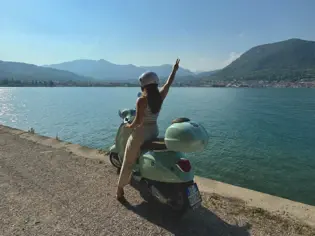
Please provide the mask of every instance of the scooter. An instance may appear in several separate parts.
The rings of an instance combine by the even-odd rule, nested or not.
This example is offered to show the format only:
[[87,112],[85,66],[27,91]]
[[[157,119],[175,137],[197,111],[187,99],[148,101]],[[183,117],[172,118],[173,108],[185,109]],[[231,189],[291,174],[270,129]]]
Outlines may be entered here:
[[[201,204],[202,200],[200,192],[197,185],[194,181],[194,173],[190,162],[186,157],[184,153],[189,153],[203,150],[207,146],[209,137],[207,132],[203,126],[186,118],[179,118],[172,121],[172,123],[167,129],[165,133],[165,137],[152,140],[143,143],[140,155],[133,168],[132,179],[139,187],[138,189],[143,199],[148,202],[157,201],[170,207],[176,213],[182,215],[190,209],[197,209]],[[117,168],[119,172],[122,166],[125,148],[128,139],[133,129],[125,128],[125,124],[132,122],[136,114],[136,109],[125,109],[118,112],[119,116],[123,120],[118,129],[115,140],[115,144],[109,149],[109,159],[113,166]]]

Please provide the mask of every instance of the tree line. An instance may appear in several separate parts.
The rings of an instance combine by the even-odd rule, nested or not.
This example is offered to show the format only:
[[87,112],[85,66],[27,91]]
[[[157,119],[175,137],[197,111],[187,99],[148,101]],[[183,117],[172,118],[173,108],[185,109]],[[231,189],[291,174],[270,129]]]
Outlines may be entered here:
[[27,86],[38,87],[54,87],[55,85],[55,84],[52,80],[46,81],[39,81],[35,80],[29,81],[25,81],[13,79],[3,79],[1,80],[0,81],[0,86],[6,87],[23,87]]
[[66,81],[54,81],[50,80],[46,81],[30,80],[19,80],[15,79],[11,78],[13,79],[0,79],[0,87],[118,87],[116,86],[123,87],[133,87],[138,86],[137,84],[129,83],[110,82],[102,81],[70,81],[72,80]]

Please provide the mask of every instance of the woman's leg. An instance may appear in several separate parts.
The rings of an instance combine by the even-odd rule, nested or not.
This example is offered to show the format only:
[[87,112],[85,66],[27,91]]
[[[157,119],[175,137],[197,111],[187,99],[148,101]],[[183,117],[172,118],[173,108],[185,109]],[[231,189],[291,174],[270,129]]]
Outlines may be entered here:
[[140,153],[140,148],[143,142],[143,127],[137,127],[130,136],[127,142],[125,150],[123,162],[118,182],[117,194],[117,198],[121,198],[122,197],[124,193],[122,188],[128,184],[129,184],[133,166],[137,159]]

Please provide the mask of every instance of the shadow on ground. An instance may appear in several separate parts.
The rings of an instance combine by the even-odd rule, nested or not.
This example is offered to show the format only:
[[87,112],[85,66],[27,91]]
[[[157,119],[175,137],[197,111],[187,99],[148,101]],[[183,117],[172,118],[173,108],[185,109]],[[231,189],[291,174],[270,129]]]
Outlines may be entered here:
[[211,235],[216,236],[234,235],[241,236],[248,236],[251,234],[247,231],[250,229],[250,225],[248,224],[244,226],[231,225],[227,223],[206,208],[202,207],[198,209],[193,212],[188,213],[185,217],[181,219],[177,219],[173,217],[170,211],[164,207],[162,207],[158,204],[154,205],[144,202],[138,205],[132,206],[128,202],[124,202],[125,207],[142,217],[146,219],[152,223],[165,229],[174,235],[178,236],[182,235],[183,236]]
[[249,232],[250,226],[248,223],[244,226],[232,225],[219,218],[218,216],[206,208],[202,206],[194,211],[190,211],[186,216],[180,219],[176,218],[169,209],[161,204],[157,203],[152,204],[152,203],[143,202],[138,205],[132,205],[126,201],[122,203],[126,208],[130,210],[154,224],[165,229],[174,235],[178,236],[182,235],[183,236],[198,236],[196,235],[217,236],[233,235],[240,236],[248,236],[251,234]]

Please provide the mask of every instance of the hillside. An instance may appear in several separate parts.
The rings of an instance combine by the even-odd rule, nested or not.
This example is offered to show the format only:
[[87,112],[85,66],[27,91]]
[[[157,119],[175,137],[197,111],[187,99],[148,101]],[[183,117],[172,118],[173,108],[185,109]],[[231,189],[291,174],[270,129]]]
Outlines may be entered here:
[[33,80],[42,81],[87,81],[92,79],[82,76],[80,76],[71,72],[38,66],[31,64],[22,63],[16,62],[0,61],[0,80],[6,80],[4,79],[10,80],[12,79],[22,81],[31,81]]
[[[95,79],[112,81],[115,80],[117,81],[133,79],[137,79],[141,73],[150,70],[154,71],[161,77],[167,77],[170,73],[172,69],[172,65],[166,65],[147,67],[141,66],[139,67],[131,64],[127,65],[120,65],[109,62],[105,60],[73,60],[75,61],[66,62],[58,64],[48,65],[44,65],[47,67],[63,70],[65,70],[81,75],[95,78]],[[194,74],[190,71],[186,69],[180,68],[178,72],[178,76],[193,76]]]
[[229,65],[213,75],[208,77],[208,79],[231,80],[231,79],[244,80],[295,80],[303,78],[306,79],[315,79],[315,42],[298,39],[291,39],[289,40],[267,44],[254,47],[250,49]]

